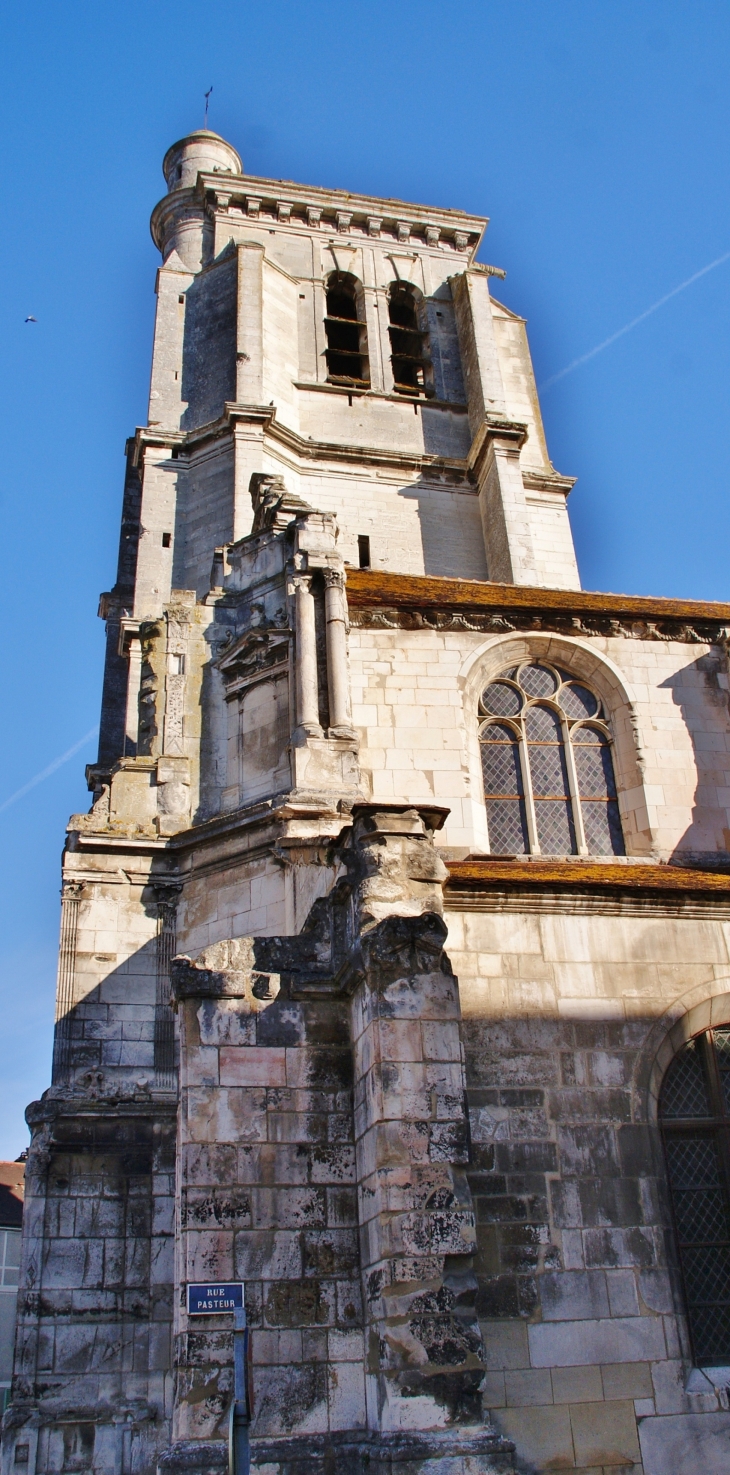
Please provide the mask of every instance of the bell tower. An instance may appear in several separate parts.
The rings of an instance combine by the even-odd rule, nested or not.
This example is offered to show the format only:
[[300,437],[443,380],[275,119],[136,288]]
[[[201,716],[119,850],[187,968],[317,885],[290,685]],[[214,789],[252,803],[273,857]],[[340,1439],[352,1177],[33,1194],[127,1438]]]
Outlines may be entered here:
[[[453,736],[439,736],[423,777],[412,754],[433,741],[411,702],[417,677],[452,712],[456,701],[453,630],[475,645],[484,626],[410,605],[407,588],[578,590],[578,576],[565,503],[572,484],[548,459],[523,321],[490,295],[495,269],[475,260],[488,221],[456,211],[246,175],[235,149],[206,130],[174,143],[163,160],[167,189],[150,222],[160,254],[148,420],[128,442],[117,582],[100,600],[107,641],[99,757],[89,771],[92,809],[70,819],[63,865],[62,929],[53,1084],[31,1108],[22,1309],[7,1456],[37,1475],[59,1469],[205,1475],[228,1467],[228,1417],[235,1397],[231,1317],[188,1313],[187,1287],[209,1281],[242,1285],[251,1331],[254,1466],[274,1471],[407,1470],[489,1475],[512,1467],[512,1445],[497,1434],[481,1401],[486,1354],[476,1312],[475,1209],[466,1174],[469,1156],[459,990],[445,947],[443,856],[480,845],[468,770]],[[446,629],[439,652],[406,651],[400,621],[374,591],[387,574],[417,638]],[[400,671],[396,697],[385,677],[384,650]],[[351,629],[353,610],[365,599],[370,613]]]

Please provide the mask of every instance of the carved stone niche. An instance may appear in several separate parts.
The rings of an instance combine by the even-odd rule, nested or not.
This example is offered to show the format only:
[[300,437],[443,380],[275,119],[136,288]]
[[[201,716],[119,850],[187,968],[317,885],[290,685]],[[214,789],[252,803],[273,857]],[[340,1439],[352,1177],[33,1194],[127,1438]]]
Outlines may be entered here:
[[217,662],[226,688],[226,700],[231,700],[250,684],[278,667],[285,666],[288,661],[291,632],[280,625],[265,624],[248,630],[230,645]]

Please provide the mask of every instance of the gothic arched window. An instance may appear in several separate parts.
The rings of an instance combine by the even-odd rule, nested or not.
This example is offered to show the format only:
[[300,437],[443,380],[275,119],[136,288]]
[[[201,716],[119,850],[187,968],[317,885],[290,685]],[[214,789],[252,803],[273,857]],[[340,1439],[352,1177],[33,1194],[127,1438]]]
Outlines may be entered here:
[[370,382],[366,324],[364,320],[364,304],[360,285],[350,273],[335,272],[327,280],[325,330],[327,342],[326,355],[329,382],[368,388]]
[[564,854],[621,855],[625,853],[611,753],[611,739],[600,697],[565,671],[546,662],[529,661],[501,673],[487,685],[480,698],[480,744],[490,846],[494,854]]
[[391,361],[396,392],[413,396],[431,393],[431,362],[428,350],[428,333],[420,318],[416,289],[408,283],[397,282],[391,285],[388,298],[389,314],[389,333],[391,344]]
[[698,1365],[730,1364],[730,1026],[710,1030],[689,1041],[671,1063],[662,1086],[659,1114],[666,1159],[676,1239],[694,1357]]

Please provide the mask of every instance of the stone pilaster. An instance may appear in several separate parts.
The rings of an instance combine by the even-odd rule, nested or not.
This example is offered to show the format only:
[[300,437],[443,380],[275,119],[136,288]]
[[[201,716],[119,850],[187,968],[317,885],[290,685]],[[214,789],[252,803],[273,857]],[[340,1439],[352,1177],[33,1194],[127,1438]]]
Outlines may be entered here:
[[67,1082],[71,1067],[71,1023],[75,999],[76,954],[79,910],[83,888],[81,883],[73,881],[64,881],[61,899],[61,922],[56,1004],[56,1021],[53,1064],[53,1084]]
[[164,1089],[173,1089],[176,1083],[175,1066],[175,1025],[170,984],[170,965],[176,949],[176,914],[180,887],[168,888],[156,887],[158,910],[156,948],[156,988],[154,1034],[154,1058],[155,1084]]
[[489,419],[483,424],[473,441],[469,459],[470,470],[479,490],[479,502],[489,578],[497,582],[535,586],[539,582],[532,532],[532,525],[520,463],[520,450],[525,440],[525,426],[506,420]]
[[256,243],[243,242],[237,247],[238,273],[236,341],[236,395],[238,403],[256,405],[261,404],[263,377],[263,268],[264,248]]
[[296,640],[295,668],[297,725],[300,736],[323,737],[323,731],[319,719],[318,678],[315,618],[315,606],[310,577],[305,575],[297,575],[290,581],[290,587],[294,595]]
[[339,737],[354,738],[350,705],[347,660],[347,622],[344,571],[327,567],[323,572],[325,589],[326,644],[328,676],[330,734]]

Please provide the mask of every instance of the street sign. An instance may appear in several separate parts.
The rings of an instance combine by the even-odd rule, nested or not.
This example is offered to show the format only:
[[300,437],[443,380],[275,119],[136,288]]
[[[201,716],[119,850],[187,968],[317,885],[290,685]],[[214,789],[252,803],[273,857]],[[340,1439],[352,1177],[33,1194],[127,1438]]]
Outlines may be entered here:
[[229,1313],[244,1307],[244,1288],[242,1283],[211,1284],[207,1283],[190,1283],[187,1288],[187,1303],[188,1315],[205,1315]]

